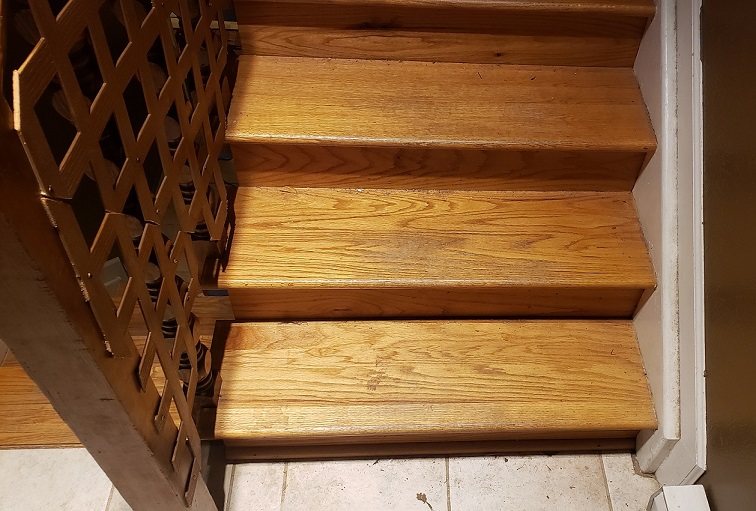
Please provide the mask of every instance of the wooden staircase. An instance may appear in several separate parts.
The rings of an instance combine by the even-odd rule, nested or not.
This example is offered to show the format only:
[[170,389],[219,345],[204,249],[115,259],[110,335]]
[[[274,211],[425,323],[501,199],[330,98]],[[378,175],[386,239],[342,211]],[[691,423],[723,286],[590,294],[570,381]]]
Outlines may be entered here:
[[317,0],[265,2],[240,0],[236,3],[245,53],[240,60],[227,133],[235,158],[240,186],[235,201],[236,220],[230,257],[217,283],[228,290],[238,322],[227,327],[221,373],[223,381],[214,434],[227,443],[231,459],[631,448],[638,432],[657,425],[631,318],[656,281],[633,203],[632,186],[656,147],[654,134],[631,66],[654,7],[651,0]]

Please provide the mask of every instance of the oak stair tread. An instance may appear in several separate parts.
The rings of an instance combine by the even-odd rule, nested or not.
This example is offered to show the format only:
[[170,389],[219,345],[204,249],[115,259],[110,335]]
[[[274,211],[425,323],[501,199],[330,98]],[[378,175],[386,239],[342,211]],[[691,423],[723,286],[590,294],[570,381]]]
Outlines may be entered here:
[[569,66],[632,67],[643,35],[655,11],[653,2],[644,0],[624,2],[526,1],[457,1],[349,0],[325,3],[318,0],[295,0],[289,3],[270,0],[240,0],[235,3],[242,51],[246,54],[280,56],[452,62]]
[[411,147],[430,147],[441,149],[616,151],[653,153],[656,143],[642,97],[632,69],[610,68],[523,66],[484,64],[275,57],[243,55],[239,60],[239,71],[225,139],[232,143],[263,143]]
[[563,320],[446,320],[442,321],[345,321],[236,323],[229,326],[222,366],[223,382],[214,433],[230,447],[312,446],[316,445],[408,443],[511,440],[633,438],[640,430],[656,428],[656,417],[631,321]]
[[[604,193],[572,192],[479,192],[269,188],[239,188],[236,199],[237,220],[227,267],[217,280],[220,286],[228,289],[237,319],[313,317],[328,311],[327,317],[388,316],[540,314],[617,316],[630,317],[642,293],[656,283],[630,193]],[[275,311],[276,301],[263,293],[268,290],[291,298],[290,312]],[[246,300],[258,300],[263,312],[250,313],[245,307]],[[377,293],[366,300],[353,294],[362,291]],[[328,301],[343,295],[343,300]]]

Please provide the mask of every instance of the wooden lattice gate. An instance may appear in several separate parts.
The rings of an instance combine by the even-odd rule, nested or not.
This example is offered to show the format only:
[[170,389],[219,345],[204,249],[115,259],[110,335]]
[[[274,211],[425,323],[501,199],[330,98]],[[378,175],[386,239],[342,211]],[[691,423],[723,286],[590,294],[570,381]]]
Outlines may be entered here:
[[[3,159],[0,170],[0,308],[0,335],[134,509],[215,508],[200,475],[200,438],[191,413],[196,394],[213,391],[206,362],[198,358],[199,336],[192,307],[200,289],[196,241],[222,240],[226,226],[227,196],[217,159],[222,148],[229,91],[224,75],[227,58],[225,29],[219,7],[208,1],[166,0],[150,4],[135,0],[15,0],[3,4],[4,99],[1,106]],[[105,278],[115,260],[125,274],[120,288]],[[136,336],[131,326],[136,314],[148,335]]]

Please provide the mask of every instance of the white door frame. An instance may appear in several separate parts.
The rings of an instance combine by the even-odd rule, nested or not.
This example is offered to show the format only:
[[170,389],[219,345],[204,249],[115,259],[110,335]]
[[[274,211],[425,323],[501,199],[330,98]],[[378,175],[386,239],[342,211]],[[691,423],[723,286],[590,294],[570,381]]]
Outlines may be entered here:
[[657,136],[659,148],[635,186],[633,193],[657,274],[658,288],[635,317],[635,324],[659,420],[659,429],[654,432],[643,432],[638,439],[638,459],[643,471],[654,472],[661,483],[671,485],[692,484],[703,474],[706,464],[703,295],[703,225],[702,108],[700,46],[700,0],[658,0],[657,14],[642,43],[635,69]]

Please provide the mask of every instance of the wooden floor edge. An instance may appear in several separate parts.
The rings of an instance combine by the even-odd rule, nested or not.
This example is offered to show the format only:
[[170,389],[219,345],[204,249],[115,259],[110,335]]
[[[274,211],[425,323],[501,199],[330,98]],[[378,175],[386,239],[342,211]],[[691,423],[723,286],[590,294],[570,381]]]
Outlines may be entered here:
[[60,449],[81,448],[85,447],[80,443],[70,443],[60,442],[56,443],[52,442],[48,443],[42,442],[40,443],[30,443],[26,444],[20,443],[0,443],[0,452],[5,451],[36,449]]
[[[303,146],[354,147],[386,149],[417,149],[467,151],[491,151],[517,153],[534,153],[546,150],[552,153],[586,154],[599,153],[636,153],[645,155],[644,162],[648,162],[658,148],[658,141],[646,141],[621,144],[607,144],[596,148],[583,142],[557,144],[552,143],[546,147],[542,144],[529,144],[509,142],[505,140],[470,140],[448,139],[427,137],[423,138],[356,137],[329,135],[314,135],[278,134],[274,135],[262,134],[250,134],[246,129],[238,128],[234,118],[229,123],[224,141],[232,145],[284,145]],[[325,57],[299,57],[252,55],[244,54],[243,58],[300,59],[305,58],[327,60],[339,60]],[[418,63],[418,61],[389,61],[400,63]],[[504,64],[475,64],[478,65],[505,66]],[[341,59],[345,60],[369,60],[367,59]],[[560,67],[558,66],[533,66],[537,67]]]
[[226,459],[230,462],[281,460],[369,459],[382,458],[479,455],[522,454],[550,454],[596,452],[614,452],[634,450],[636,442],[634,437],[626,438],[548,440],[465,441],[461,442],[417,443],[320,445],[288,446],[235,446],[226,442]]
[[[443,6],[469,9],[508,10],[524,10],[530,12],[562,14],[573,13],[584,13],[607,14],[653,18],[656,12],[656,6],[651,2],[638,4],[633,2],[629,3],[613,2],[593,3],[555,0],[539,2],[534,2],[527,0],[459,0],[455,2],[449,2],[452,6]],[[372,0],[366,4],[393,6],[399,4],[403,6],[418,8],[435,7],[429,0]],[[282,3],[296,3],[315,4],[330,3],[340,5],[359,3],[354,0],[278,0]],[[257,3],[261,0],[239,0],[240,5]]]

